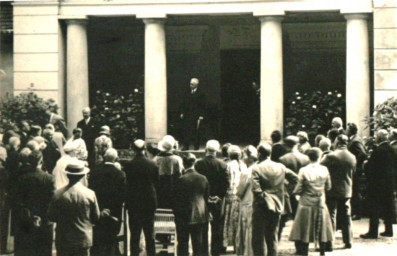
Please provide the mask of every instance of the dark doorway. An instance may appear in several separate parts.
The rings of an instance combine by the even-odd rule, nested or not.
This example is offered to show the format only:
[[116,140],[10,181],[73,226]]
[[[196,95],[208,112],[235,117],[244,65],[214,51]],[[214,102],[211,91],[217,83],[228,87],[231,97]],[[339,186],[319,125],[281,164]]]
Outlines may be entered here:
[[259,85],[260,75],[260,50],[223,50],[221,53],[221,87],[222,117],[221,139],[225,142],[244,144],[249,143],[256,145],[260,138],[260,114],[259,96],[256,91],[252,86],[253,82]]

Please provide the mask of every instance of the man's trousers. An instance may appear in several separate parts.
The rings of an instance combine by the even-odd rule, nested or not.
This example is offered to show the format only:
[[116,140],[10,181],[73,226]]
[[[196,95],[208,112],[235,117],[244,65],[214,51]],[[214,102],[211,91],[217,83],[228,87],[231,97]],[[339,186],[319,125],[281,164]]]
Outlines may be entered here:
[[141,234],[142,230],[143,230],[145,238],[146,248],[146,256],[155,256],[155,245],[154,222],[154,212],[141,213],[137,214],[132,211],[129,211],[129,224],[131,235],[130,246],[130,250],[131,256],[138,256],[140,251],[139,247]]
[[[210,207],[210,211],[212,215],[211,228],[211,255],[214,256],[218,256],[222,253],[223,249],[223,227],[224,219],[222,215],[221,214],[221,205],[211,205]],[[209,242],[208,239],[208,231],[209,227],[208,224],[206,224],[203,231],[203,247],[205,251],[205,255],[208,255]]]
[[[352,229],[351,213],[350,198],[342,198],[328,197],[326,201],[326,202],[330,215],[333,225],[335,231],[336,229],[336,221],[337,219],[341,221],[340,226],[342,230],[343,242],[346,244],[351,244],[353,236]],[[338,214],[338,219],[337,217]]]
[[278,231],[280,219],[280,213],[276,213],[268,209],[265,204],[259,203],[254,203],[253,207],[252,228],[252,244],[254,256],[277,256],[278,236]]
[[23,224],[18,223],[15,232],[15,256],[52,256],[53,231],[53,225],[44,225],[40,227],[36,228],[29,226],[29,228],[24,226]]
[[209,249],[203,247],[203,231],[206,229],[203,227],[208,226],[208,223],[196,224],[191,225],[184,223],[176,223],[177,239],[178,239],[177,254],[182,256],[186,255],[187,256],[189,255],[189,235],[191,238],[193,250],[193,256],[204,256],[209,254],[204,251]]

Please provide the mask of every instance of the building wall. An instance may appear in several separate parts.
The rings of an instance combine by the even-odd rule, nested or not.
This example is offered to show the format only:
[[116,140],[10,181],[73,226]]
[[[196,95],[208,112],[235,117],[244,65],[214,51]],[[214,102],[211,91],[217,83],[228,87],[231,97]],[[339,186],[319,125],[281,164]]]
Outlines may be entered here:
[[374,97],[375,105],[393,96],[397,98],[397,1],[393,0],[374,0],[374,72],[375,88]]

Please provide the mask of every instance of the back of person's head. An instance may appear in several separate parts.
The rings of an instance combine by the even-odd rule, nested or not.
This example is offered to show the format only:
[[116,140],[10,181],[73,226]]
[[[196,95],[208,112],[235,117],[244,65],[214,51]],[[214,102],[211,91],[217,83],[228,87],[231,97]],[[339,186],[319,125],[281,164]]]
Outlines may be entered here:
[[[49,123],[45,125],[45,129],[48,129],[53,131],[54,133],[55,131],[55,126],[53,124]],[[44,135],[44,130],[43,132],[43,137]]]
[[158,155],[160,151],[159,150],[156,144],[154,143],[148,143],[146,146],[146,148],[147,152],[153,156],[154,157]]
[[347,132],[349,136],[352,136],[357,134],[358,130],[358,128],[356,124],[354,123],[348,123],[347,126]]
[[19,160],[22,166],[30,167],[31,168],[37,168],[41,160],[41,154],[37,154],[39,153],[33,151],[26,147],[22,149],[19,154]]
[[14,149],[19,149],[19,147],[21,143],[20,138],[16,136],[12,136],[9,140],[9,145]]
[[75,137],[80,138],[81,137],[83,132],[81,128],[77,128],[73,129],[72,133]]
[[271,134],[271,139],[273,143],[277,143],[277,142],[281,141],[282,137],[282,135],[280,131],[278,130],[274,130]]
[[228,155],[231,160],[239,160],[241,157],[241,149],[236,145],[231,145],[228,150]]
[[387,141],[388,135],[388,134],[387,130],[383,129],[381,129],[377,131],[375,135],[376,142],[379,143],[386,141]]
[[389,141],[396,141],[397,139],[397,129],[392,129],[389,134]]
[[118,157],[118,153],[116,149],[112,148],[110,148],[105,151],[104,158],[105,162],[112,162],[112,163],[116,161]]
[[258,152],[256,148],[254,146],[250,145],[246,147],[243,150],[244,155],[249,158],[253,159],[255,162],[258,158]]
[[42,128],[38,125],[32,125],[30,129],[30,132],[33,137],[37,136],[41,136],[42,130]]
[[340,134],[338,129],[334,128],[333,128],[328,132],[327,136],[331,141],[332,144],[336,139],[339,134]]
[[297,136],[299,139],[299,143],[303,143],[302,144],[307,142],[309,140],[308,135],[305,131],[298,131]]
[[183,158],[183,163],[186,169],[193,167],[196,161],[196,157],[195,155],[191,153],[187,153]]
[[54,134],[54,131],[52,129],[46,128],[43,130],[43,137],[47,139],[48,140],[52,139]]
[[341,118],[339,117],[334,117],[332,120],[332,127],[337,128],[339,128],[343,126],[343,122]]
[[267,143],[260,143],[257,148],[258,154],[258,158],[262,161],[270,157],[271,153],[271,146]]
[[4,134],[2,139],[3,145],[8,145],[9,143],[10,138],[13,137],[19,137],[19,135],[13,130],[7,130]]
[[323,135],[321,134],[317,134],[319,135],[316,135],[315,140],[315,146],[318,147],[319,147],[320,143],[322,139],[327,138]]
[[26,147],[30,149],[32,151],[40,151],[40,145],[37,141],[33,140],[31,140],[27,142]]
[[0,160],[1,162],[5,162],[7,158],[7,151],[4,147],[0,146]]
[[138,139],[134,141],[132,145],[132,149],[134,150],[135,154],[141,154],[139,155],[143,154],[144,151],[146,147],[146,144],[144,140]]
[[332,144],[330,139],[326,138],[324,138],[320,141],[319,146],[319,148],[324,152],[329,151],[331,147],[331,143]]
[[231,145],[231,143],[225,143],[222,147],[222,157],[226,158],[227,156],[228,158],[228,150]]
[[348,142],[348,138],[347,135],[343,134],[341,134],[337,136],[336,141],[336,146],[339,147],[343,146],[347,146]]
[[311,162],[316,162],[318,161],[320,157],[322,152],[321,151],[320,149],[316,147],[311,147],[313,148],[307,149],[305,153],[309,158]]
[[284,138],[284,145],[289,148],[292,148],[296,146],[299,142],[299,138],[296,136],[291,135]]
[[218,141],[216,140],[209,140],[208,142],[207,140],[206,147],[206,152],[211,154],[215,154],[219,151],[220,145]]

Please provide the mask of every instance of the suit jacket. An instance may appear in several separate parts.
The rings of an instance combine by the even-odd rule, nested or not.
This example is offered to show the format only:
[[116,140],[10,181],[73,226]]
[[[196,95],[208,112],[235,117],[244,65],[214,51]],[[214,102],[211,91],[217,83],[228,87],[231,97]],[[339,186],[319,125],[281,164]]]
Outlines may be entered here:
[[195,170],[206,177],[209,183],[210,191],[210,196],[217,196],[222,200],[225,196],[226,192],[230,185],[230,179],[228,173],[227,164],[213,156],[206,156],[195,163]]
[[53,171],[55,167],[58,160],[60,159],[61,155],[60,149],[59,149],[57,144],[53,141],[55,140],[49,140],[51,141],[46,140],[47,147],[43,150],[43,169],[46,171],[51,174]]
[[177,181],[175,185],[175,202],[174,209],[175,219],[176,223],[191,224],[196,224],[207,223],[209,220],[209,215],[207,205],[209,194],[209,185],[206,177],[198,173],[193,169],[188,169]]
[[284,185],[285,179],[292,183],[296,183],[299,177],[292,171],[288,169],[282,164],[266,159],[253,167],[252,172],[252,189],[254,196],[254,208],[256,204],[265,205],[267,209],[273,212],[277,213],[281,213],[284,209]]
[[99,127],[96,121],[93,117],[90,117],[90,119],[87,125],[84,119],[80,120],[77,124],[77,127],[82,129],[83,133],[82,134],[82,138],[85,142],[89,153],[93,154],[95,137],[97,139],[99,131],[98,128]]
[[159,177],[159,169],[155,162],[143,156],[135,156],[132,160],[125,165],[124,169],[126,173],[127,180],[126,201],[126,205],[129,211],[138,214],[142,213],[143,214],[148,213],[153,214],[157,207],[157,195],[155,186],[158,181]]
[[[24,217],[29,218],[35,216],[39,216],[42,221],[42,225],[46,225],[49,224],[47,217],[47,213],[50,201],[54,194],[55,190],[55,181],[53,176],[44,172],[40,169],[33,169],[23,174],[19,178],[15,197],[17,209]],[[28,219],[25,220],[29,221]]]
[[352,177],[356,167],[356,157],[352,153],[348,151],[346,146],[342,147],[338,147],[335,151],[328,154],[326,156],[321,162],[321,164],[327,167],[329,171],[331,178],[332,189],[327,193],[327,197],[344,198],[352,198]]
[[197,121],[198,117],[201,116],[205,117],[206,105],[206,96],[202,90],[201,91],[201,87],[198,87],[195,93],[192,94],[190,88],[189,90],[185,95],[184,100],[181,105],[180,108],[180,114],[184,114],[184,120],[189,122],[190,121]]
[[98,203],[100,210],[105,209],[105,208],[110,210],[110,215],[111,215],[117,218],[121,221],[122,213],[122,206],[124,202],[125,188],[125,182],[126,176],[124,172],[120,170],[112,163],[105,162],[96,167],[95,171],[92,172],[89,179],[89,186],[95,193],[97,197]]
[[277,162],[281,161],[279,159],[287,153],[287,149],[285,147],[282,143],[276,143],[272,145],[271,160]]
[[63,117],[57,114],[53,113],[50,115],[49,122],[49,123],[53,124],[55,128],[55,130],[57,130],[61,131],[65,138],[68,138],[68,131],[66,126],[65,121]]
[[301,168],[309,164],[310,162],[309,157],[299,152],[290,152],[279,158],[280,163],[281,163],[291,170],[298,174],[300,169]]
[[357,135],[354,135],[350,140],[347,147],[350,152],[356,157],[357,163],[357,168],[356,166],[357,171],[362,171],[363,169],[363,164],[364,162],[367,158],[367,153],[364,144],[363,140]]
[[368,197],[373,199],[380,200],[389,199],[393,197],[393,188],[394,186],[393,181],[394,173],[396,168],[395,164],[396,160],[395,158],[396,156],[393,147],[386,142],[383,142],[373,151],[369,159],[365,169],[368,180]]

